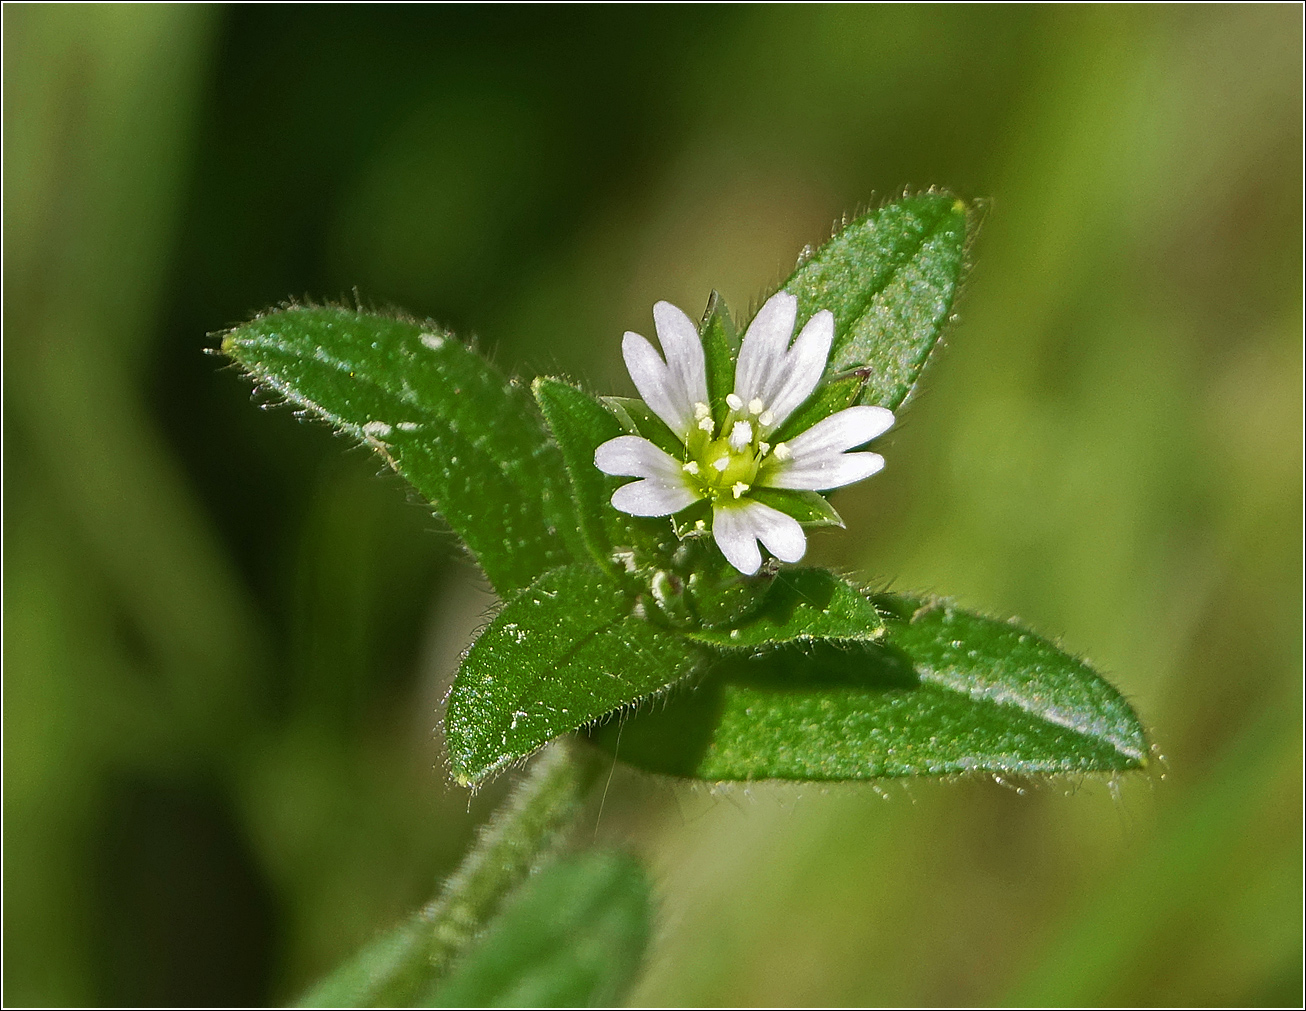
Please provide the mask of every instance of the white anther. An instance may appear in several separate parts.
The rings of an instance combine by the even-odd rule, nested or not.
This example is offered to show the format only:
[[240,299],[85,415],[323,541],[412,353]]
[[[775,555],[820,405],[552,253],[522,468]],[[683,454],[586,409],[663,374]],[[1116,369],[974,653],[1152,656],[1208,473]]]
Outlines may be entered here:
[[792,454],[786,443],[779,443],[774,448],[774,454],[777,459],[783,461],[790,459]]
[[769,426],[774,422],[774,414],[769,410],[764,410],[760,415],[758,419],[759,423],[764,427]]
[[694,415],[695,419],[700,421],[705,418],[710,414],[710,409],[708,405],[702,402],[696,402],[694,405]]
[[698,519],[695,523],[694,529],[699,532],[706,530],[706,522],[702,519]]
[[769,443],[763,441],[759,443],[758,449],[760,454],[764,456],[770,451],[771,447]]
[[732,487],[732,492],[735,499],[739,498],[748,490],[750,486],[743,482],[736,482]]
[[713,462],[712,465],[717,471],[724,472],[730,464],[730,455],[723,455]]
[[741,451],[752,442],[753,430],[751,424],[746,421],[736,421],[732,429],[728,440],[731,447],[737,451]]
[[714,432],[715,428],[713,420],[710,416],[705,416],[698,421],[697,427],[706,432],[710,437]]
[[743,408],[743,403],[742,399],[732,392],[726,399],[727,405],[733,410],[738,411]]
[[765,409],[765,404],[761,399],[754,397],[749,403],[749,412],[754,415],[761,415]]
[[692,475],[698,475],[699,471],[699,467],[697,461],[689,461],[683,465],[682,469],[683,471]]

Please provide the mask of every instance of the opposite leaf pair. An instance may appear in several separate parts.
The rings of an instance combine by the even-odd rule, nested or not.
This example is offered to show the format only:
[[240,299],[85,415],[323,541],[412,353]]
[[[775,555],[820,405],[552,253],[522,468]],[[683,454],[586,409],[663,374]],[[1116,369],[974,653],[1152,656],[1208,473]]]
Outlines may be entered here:
[[[791,373],[735,368],[730,318],[714,300],[701,328],[704,382],[680,372],[676,398],[600,401],[561,380],[536,379],[532,396],[436,327],[342,309],[291,307],[230,331],[222,348],[268,389],[372,446],[422,492],[460,536],[506,603],[469,650],[451,692],[445,725],[453,771],[462,782],[477,783],[561,734],[582,728],[616,748],[616,735],[596,723],[625,711],[620,757],[649,769],[708,778],[858,778],[965,771],[1034,772],[1117,770],[1145,765],[1146,738],[1128,704],[1085,665],[1019,627],[906,597],[868,594],[826,571],[795,569],[753,578],[757,526],[722,534],[722,519],[737,502],[756,501],[806,526],[839,521],[816,489],[843,484],[786,481],[774,450],[852,409],[882,419],[906,399],[948,317],[965,256],[967,208],[949,194],[929,193],[886,205],[849,225],[800,266],[771,304],[784,325],[753,324],[785,341],[798,323],[803,355],[830,344],[822,383],[799,397],[813,370]],[[723,457],[755,478],[687,483],[696,496],[670,522],[622,513],[611,504],[622,483],[596,469],[595,452],[631,436],[661,448],[690,479]],[[656,363],[638,348],[632,355],[671,390],[672,354]],[[710,514],[733,569],[704,536]],[[837,449],[818,456],[837,469],[856,456]],[[648,479],[615,449],[611,468]],[[649,489],[624,493],[635,506]],[[800,555],[780,544],[780,558]]]

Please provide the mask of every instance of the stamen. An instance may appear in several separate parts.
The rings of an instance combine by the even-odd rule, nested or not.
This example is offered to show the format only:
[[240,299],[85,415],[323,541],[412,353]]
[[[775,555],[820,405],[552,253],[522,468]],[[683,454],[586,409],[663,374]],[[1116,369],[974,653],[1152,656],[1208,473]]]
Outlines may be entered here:
[[761,399],[754,397],[749,403],[749,412],[754,415],[762,414],[765,409],[765,404]]
[[758,419],[759,423],[764,427],[769,426],[774,422],[774,415],[770,410],[762,411]]
[[772,446],[768,443],[763,441],[759,443],[758,449],[761,456],[765,456],[770,450]]
[[696,476],[699,472],[699,467],[697,461],[689,461],[683,465],[682,470],[685,472]]
[[729,436],[729,444],[735,451],[741,451],[752,442],[753,430],[751,424],[746,421],[736,421]]
[[713,420],[710,416],[703,416],[698,422],[697,427],[705,432],[710,436],[714,433],[715,427]]
[[750,486],[743,482],[736,482],[732,487],[732,492],[735,499],[739,499],[744,492],[748,491]]
[[774,448],[774,454],[777,459],[783,461],[790,459],[792,454],[786,443],[779,443]]
[[726,399],[727,405],[733,410],[738,411],[743,409],[743,400],[735,394],[731,392]]
[[730,457],[728,454],[720,457],[711,464],[718,472],[724,472],[730,464]]
[[696,402],[694,405],[694,415],[695,419],[700,421],[710,414],[710,409],[708,405],[702,402]]

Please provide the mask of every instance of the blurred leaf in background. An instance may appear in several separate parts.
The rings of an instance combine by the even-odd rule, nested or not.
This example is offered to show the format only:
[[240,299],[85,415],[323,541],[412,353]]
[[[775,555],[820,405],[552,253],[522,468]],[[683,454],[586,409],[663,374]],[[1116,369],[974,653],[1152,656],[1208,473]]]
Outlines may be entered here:
[[431,515],[371,460],[317,428],[251,410],[247,385],[199,352],[209,334],[293,295],[399,305],[477,339],[506,372],[568,374],[604,391],[629,391],[616,349],[658,298],[696,306],[714,286],[741,309],[791,272],[797,252],[875,196],[936,184],[992,202],[958,325],[889,443],[883,477],[837,497],[849,529],[813,536],[813,559],[1026,621],[1107,671],[1153,729],[1166,772],[1150,782],[1061,781],[1020,793],[974,779],[892,789],[742,787],[708,793],[617,767],[596,832],[650,861],[661,912],[632,1003],[905,1004],[949,1003],[1296,1004],[1301,1001],[1301,17],[1296,7],[724,7],[684,9],[357,8],[14,5],[5,6],[4,997],[16,1005],[282,1002],[430,895],[502,788],[468,798],[449,784],[435,713],[457,657],[492,605]]

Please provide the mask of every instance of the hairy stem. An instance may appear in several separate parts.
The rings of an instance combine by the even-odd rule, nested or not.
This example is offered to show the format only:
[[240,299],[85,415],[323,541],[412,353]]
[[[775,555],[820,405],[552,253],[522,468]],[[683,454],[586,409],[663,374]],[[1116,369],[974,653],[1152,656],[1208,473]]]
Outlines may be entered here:
[[547,746],[531,766],[529,772],[479,832],[475,843],[434,899],[397,928],[373,942],[325,978],[300,999],[303,1006],[391,1006],[424,1003],[428,992],[497,910],[508,893],[557,846],[580,809],[589,786],[597,779],[598,759],[582,746],[564,738]]

